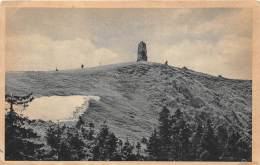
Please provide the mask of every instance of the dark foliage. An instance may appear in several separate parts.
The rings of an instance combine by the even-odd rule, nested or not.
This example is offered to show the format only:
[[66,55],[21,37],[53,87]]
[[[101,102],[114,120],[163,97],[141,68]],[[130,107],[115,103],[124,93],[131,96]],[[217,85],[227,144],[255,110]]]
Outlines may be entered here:
[[178,108],[171,117],[168,109],[164,107],[162,111],[159,114],[159,131],[154,130],[147,144],[147,151],[149,156],[148,160],[166,160],[189,161],[195,160],[206,161],[251,161],[251,149],[252,151],[251,139],[246,136],[243,136],[233,129],[226,126],[220,125],[216,127],[209,118],[206,122],[197,121],[195,129],[189,125],[187,121],[184,118],[183,114]]
[[46,137],[47,144],[51,147],[51,153],[53,154],[52,156],[54,160],[81,160],[85,158],[84,147],[85,149],[85,144],[82,137],[80,132],[76,129],[70,127],[57,125],[53,125],[47,130]]
[[147,151],[149,155],[149,158],[147,159],[153,160],[157,160],[159,159],[160,145],[160,140],[158,134],[156,130],[154,130],[150,138],[149,139],[147,146]]
[[[26,128],[24,123],[30,124],[34,124],[40,121],[31,121],[20,116],[12,110],[6,114],[6,156],[6,160],[61,160],[65,161],[84,160],[100,160],[105,161],[109,160],[122,161],[146,160],[177,161],[192,161],[196,160],[203,161],[250,161],[252,148],[251,137],[252,130],[247,132],[248,136],[242,135],[236,130],[223,124],[215,124],[213,119],[207,116],[207,121],[197,121],[191,126],[180,109],[177,109],[172,116],[165,106],[159,114],[159,124],[158,128],[154,130],[148,139],[143,137],[140,142],[131,143],[128,139],[122,140],[116,137],[114,133],[110,131],[106,123],[102,124],[99,131],[96,131],[93,123],[87,123],[81,116],[74,126],[69,126],[53,123],[47,128],[45,141],[48,145],[47,149],[41,144],[37,144],[39,137],[32,129]],[[141,147],[146,144],[146,149]]]
[[101,126],[101,129],[99,133],[96,138],[92,153],[93,153],[93,160],[112,160],[117,158],[116,148],[117,146],[117,139],[115,135],[109,131],[109,129],[105,123]]
[[41,156],[40,149],[43,145],[44,144],[39,144],[35,142],[38,137],[37,135],[32,129],[26,128],[24,124],[26,123],[28,119],[19,116],[15,111],[11,110],[5,114],[5,159],[8,160],[36,160],[41,159]]

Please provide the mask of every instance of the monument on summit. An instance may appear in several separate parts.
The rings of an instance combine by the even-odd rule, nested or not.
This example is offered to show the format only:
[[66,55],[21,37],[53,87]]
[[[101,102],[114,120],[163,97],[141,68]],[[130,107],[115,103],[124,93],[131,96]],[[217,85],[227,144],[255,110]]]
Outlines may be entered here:
[[137,62],[140,61],[147,61],[147,52],[146,45],[142,40],[138,45],[138,51]]

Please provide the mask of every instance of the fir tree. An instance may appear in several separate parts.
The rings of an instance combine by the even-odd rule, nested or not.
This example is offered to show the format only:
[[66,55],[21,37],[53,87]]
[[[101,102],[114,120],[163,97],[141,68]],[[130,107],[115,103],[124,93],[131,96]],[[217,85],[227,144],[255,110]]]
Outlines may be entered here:
[[164,106],[162,110],[159,114],[159,132],[160,146],[158,160],[168,160],[170,151],[171,141],[171,127],[170,114],[169,110],[165,107]]
[[143,137],[142,136],[141,143],[146,144],[147,144],[148,141],[147,138]]
[[136,160],[136,158],[134,154],[133,155],[133,150],[134,148],[130,143],[128,140],[128,138],[124,144],[122,151],[122,159],[124,160],[131,161]]
[[85,121],[84,121],[82,116],[79,116],[78,120],[76,124],[76,128],[80,129],[81,127],[85,125]]
[[53,125],[47,130],[46,137],[47,143],[50,147],[51,145],[53,155],[55,160],[65,160],[63,161],[70,160],[81,160],[85,158],[86,157],[85,150],[85,144],[81,133],[79,130],[72,127],[68,127],[64,125],[61,127],[58,125]]
[[218,150],[221,151],[219,158],[219,160],[223,160],[228,153],[227,149],[228,143],[228,133],[224,125],[219,125],[216,130],[216,134],[218,142],[216,143],[220,144],[218,146]]
[[115,158],[117,154],[116,155],[117,140],[116,136],[113,133],[109,132],[109,130],[106,124],[104,123],[101,127],[101,129],[99,133],[96,138],[95,144],[92,151],[93,155],[93,159],[96,160],[110,160]]
[[203,149],[200,142],[201,140],[201,139],[203,132],[203,128],[201,123],[199,122],[196,127],[195,131],[192,133],[191,138],[191,144],[192,146],[190,155],[193,161],[194,160],[199,160],[200,155]]
[[170,129],[171,139],[169,155],[168,159],[171,160],[189,160],[190,158],[191,142],[190,144],[189,138],[191,134],[190,128],[189,127],[184,119],[183,114],[183,112],[179,109],[177,109],[174,114],[175,115],[171,116],[171,122],[170,120],[171,125]]
[[113,160],[116,156],[117,155],[116,151],[117,143],[117,139],[115,135],[113,135],[115,134],[110,132],[107,137],[105,143],[105,153],[107,154],[107,158],[110,160]]
[[136,159],[138,160],[142,160],[141,151],[141,146],[140,142],[137,142],[136,147]]
[[[81,160],[85,158],[85,144],[81,135],[79,131],[72,128],[73,129],[68,130],[66,137],[66,139],[65,139],[69,144],[71,159],[69,160]],[[62,153],[62,150],[61,151]]]
[[94,136],[93,138],[94,132],[94,124],[93,123],[89,123],[89,127],[88,140],[93,140]]
[[141,146],[140,142],[137,142],[136,146],[137,152],[137,154],[140,154],[141,150]]
[[157,131],[155,130],[157,129],[155,129],[152,134],[150,138],[149,139],[147,146],[147,150],[149,157],[150,160],[157,160],[159,159],[160,147],[160,142]]
[[229,136],[228,144],[228,148],[229,152],[231,155],[232,160],[239,161],[246,160],[250,161],[251,159],[252,152],[250,147],[250,143],[252,142],[246,140],[246,138],[241,136],[238,132],[233,130],[230,137]]
[[33,142],[32,143],[32,139],[35,139],[39,137],[32,129],[28,129],[24,127],[24,124],[27,120],[25,118],[21,117],[12,109],[5,115],[5,159],[8,160],[37,160],[42,155],[39,155],[39,149],[44,145],[42,144],[37,144]]
[[218,150],[219,149],[218,146],[217,139],[214,133],[212,126],[211,120],[209,118],[206,124],[206,125],[206,126],[201,139],[201,146],[203,147],[204,151],[201,155],[200,157],[202,157],[199,159],[210,161],[214,161],[219,159],[220,154]]
[[89,123],[88,127],[84,126],[81,126],[80,129],[83,136],[85,138],[88,140],[93,140],[94,138],[94,132],[95,134],[94,128],[94,124],[93,123]]
[[59,127],[61,126],[55,124],[51,126],[47,129],[46,135],[46,139],[47,143],[51,148],[52,149],[50,154],[52,154],[55,160],[62,160],[61,153],[61,147],[64,147],[65,144],[63,143],[62,145],[62,135],[66,127],[65,126]]

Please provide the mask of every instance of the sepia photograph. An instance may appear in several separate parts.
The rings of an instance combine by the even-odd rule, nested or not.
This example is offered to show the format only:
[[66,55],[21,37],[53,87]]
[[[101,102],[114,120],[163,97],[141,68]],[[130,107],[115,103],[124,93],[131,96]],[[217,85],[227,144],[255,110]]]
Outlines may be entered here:
[[5,63],[4,108],[4,145],[3,152],[5,161],[170,161],[190,161],[239,162],[252,162],[252,121],[253,37],[253,9],[229,7],[194,8],[87,8],[10,7],[5,9]]

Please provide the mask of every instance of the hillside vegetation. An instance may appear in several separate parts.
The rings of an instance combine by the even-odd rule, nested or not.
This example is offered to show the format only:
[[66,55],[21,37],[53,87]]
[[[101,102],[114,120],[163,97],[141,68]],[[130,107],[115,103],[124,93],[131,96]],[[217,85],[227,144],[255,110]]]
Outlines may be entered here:
[[59,95],[59,96],[80,95],[100,96],[100,101],[91,101],[89,107],[82,116],[85,121],[93,122],[96,126],[100,126],[105,120],[112,131],[119,138],[133,140],[139,140],[143,137],[149,137],[154,129],[158,126],[158,121],[159,113],[165,105],[172,115],[178,108],[182,111],[186,120],[192,126],[201,121],[205,121],[210,118],[215,128],[224,124],[230,129],[239,131],[244,137],[251,138],[252,94],[252,80],[236,80],[213,76],[193,71],[186,68],[179,68],[156,63],[138,62],[140,63],[128,63],[98,67],[94,68],[62,71],[48,71],[8,72],[6,75],[6,93],[13,93],[19,95],[25,95],[32,91],[35,97]]

